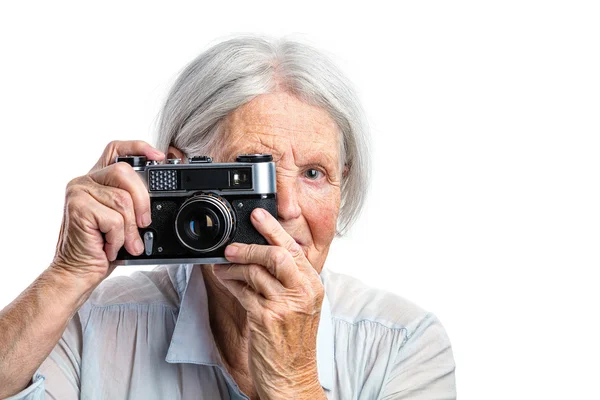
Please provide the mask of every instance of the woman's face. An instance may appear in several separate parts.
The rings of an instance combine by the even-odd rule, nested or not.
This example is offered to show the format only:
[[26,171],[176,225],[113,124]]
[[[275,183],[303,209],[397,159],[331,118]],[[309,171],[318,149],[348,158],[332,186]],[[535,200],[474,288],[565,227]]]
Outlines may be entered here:
[[321,272],[332,241],[336,231],[336,225],[340,204],[340,191],[341,175],[339,157],[339,131],[333,120],[324,110],[307,104],[284,92],[278,92],[259,96],[236,110],[225,120],[222,150],[213,156],[216,162],[230,162],[235,160],[238,154],[249,153],[271,153],[276,164],[277,182],[278,216],[280,224],[303,249],[306,256],[317,272]]

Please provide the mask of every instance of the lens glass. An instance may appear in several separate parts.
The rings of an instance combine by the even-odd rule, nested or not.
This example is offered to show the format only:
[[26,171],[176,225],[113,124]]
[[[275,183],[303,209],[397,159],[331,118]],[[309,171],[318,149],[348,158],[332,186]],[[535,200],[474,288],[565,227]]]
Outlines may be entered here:
[[199,215],[194,215],[190,216],[189,227],[190,233],[198,239],[214,239],[218,233],[219,229],[219,223],[218,219],[211,210],[206,209],[198,211],[204,212]]
[[205,253],[214,251],[227,244],[231,238],[234,230],[235,218],[232,209],[227,200],[215,195],[201,194],[193,197],[185,201],[178,211],[175,221],[175,225],[177,236],[181,244],[192,250]]

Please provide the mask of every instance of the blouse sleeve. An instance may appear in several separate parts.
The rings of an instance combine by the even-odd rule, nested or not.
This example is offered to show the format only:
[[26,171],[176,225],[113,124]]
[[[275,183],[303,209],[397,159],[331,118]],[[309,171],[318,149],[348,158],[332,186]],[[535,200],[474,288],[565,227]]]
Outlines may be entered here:
[[80,373],[82,342],[82,332],[79,314],[77,313],[69,323],[63,335],[51,353],[36,372],[33,377],[30,385],[20,392],[5,400],[41,400],[46,399],[69,400],[75,400],[79,399],[80,387]]
[[415,324],[414,328],[410,329],[404,343],[400,348],[388,379],[383,389],[382,399],[391,400],[445,400],[456,399],[455,366],[453,355],[449,339],[442,325],[434,315],[429,313]]

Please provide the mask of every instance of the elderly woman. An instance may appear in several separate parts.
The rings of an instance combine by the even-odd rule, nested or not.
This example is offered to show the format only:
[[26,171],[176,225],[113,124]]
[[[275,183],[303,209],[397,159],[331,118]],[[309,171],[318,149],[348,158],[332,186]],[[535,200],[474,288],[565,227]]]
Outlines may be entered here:
[[[0,397],[19,399],[77,399],[319,399],[455,399],[454,362],[449,341],[437,318],[395,295],[367,287],[355,279],[323,269],[333,237],[349,228],[363,205],[367,178],[366,131],[361,108],[351,85],[328,59],[311,47],[293,42],[244,37],[225,41],[202,54],[182,72],[167,98],[160,121],[157,149],[141,141],[111,142],[89,174],[72,180],[67,187],[64,217],[54,260],[46,271],[0,314]],[[105,281],[121,246],[134,256],[144,251],[138,229],[151,224],[149,192],[130,165],[114,161],[118,155],[145,155],[150,161],[212,154],[215,162],[231,162],[241,153],[271,153],[276,164],[278,219],[257,207],[250,216],[253,226],[267,240],[267,245],[230,243],[224,252],[231,265],[172,265]]]

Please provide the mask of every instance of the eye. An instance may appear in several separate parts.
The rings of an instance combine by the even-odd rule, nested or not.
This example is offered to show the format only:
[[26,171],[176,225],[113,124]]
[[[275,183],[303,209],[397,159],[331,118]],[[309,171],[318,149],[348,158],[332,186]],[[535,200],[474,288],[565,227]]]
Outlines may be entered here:
[[305,177],[306,177],[311,180],[316,180],[321,177],[322,173],[322,172],[316,169],[309,169],[304,172]]

